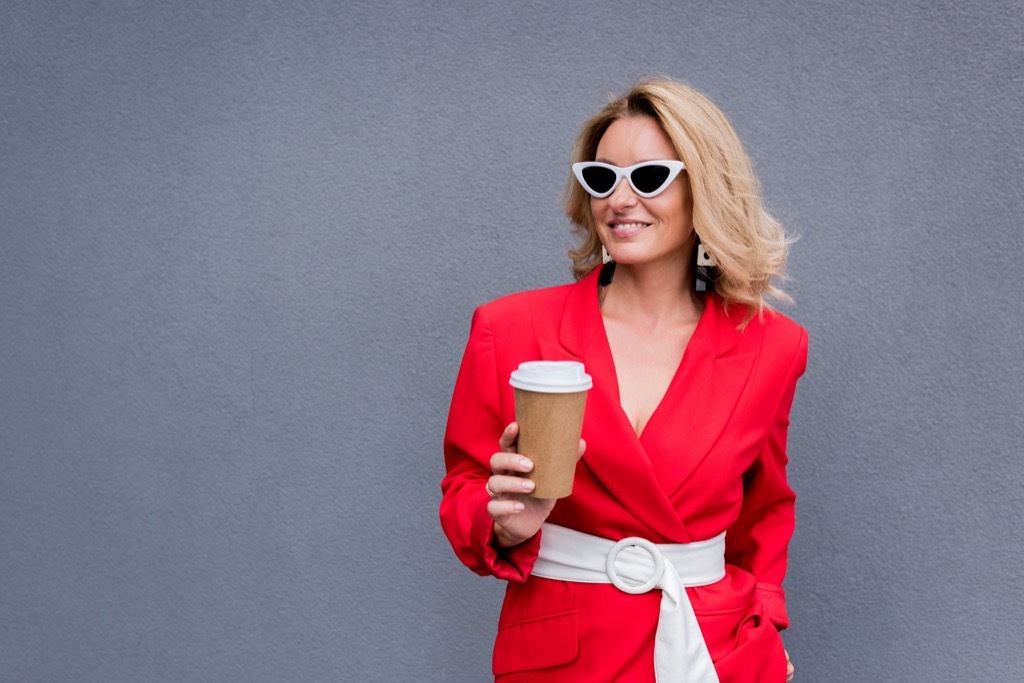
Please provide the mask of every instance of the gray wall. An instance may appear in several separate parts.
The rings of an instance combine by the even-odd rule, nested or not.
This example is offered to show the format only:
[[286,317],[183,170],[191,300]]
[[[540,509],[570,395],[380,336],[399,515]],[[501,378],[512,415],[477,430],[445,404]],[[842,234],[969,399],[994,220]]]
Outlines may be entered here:
[[1024,329],[1021,312],[1024,26],[1020,1],[595,3],[573,2],[278,3],[6,2],[0,15],[0,681],[478,681],[486,678],[502,585],[458,566],[437,525],[442,435],[448,400],[474,306],[506,292],[567,281],[568,226],[558,206],[572,138],[582,121],[633,78],[656,72],[681,78],[710,94],[731,117],[756,162],[770,207],[801,239],[791,255],[793,316],[811,330],[813,354],[792,415],[791,477],[800,499],[788,588],[794,626],[786,636],[801,681],[1018,681],[1024,679],[1022,596]]

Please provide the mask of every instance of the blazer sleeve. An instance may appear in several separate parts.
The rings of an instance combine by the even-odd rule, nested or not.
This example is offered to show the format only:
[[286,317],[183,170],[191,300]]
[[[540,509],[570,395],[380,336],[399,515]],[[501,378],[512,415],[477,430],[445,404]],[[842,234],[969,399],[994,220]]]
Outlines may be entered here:
[[763,603],[767,618],[780,630],[790,625],[785,603],[785,594],[781,585],[786,572],[788,547],[795,525],[795,495],[786,480],[787,451],[786,446],[790,411],[794,398],[797,381],[806,368],[808,341],[806,331],[798,327],[800,333],[795,351],[789,361],[766,441],[757,458],[744,474],[744,495],[740,516],[727,533],[726,561],[752,573],[757,581],[756,593]]
[[494,330],[487,306],[482,306],[474,312],[469,339],[455,385],[444,440],[444,455],[447,472],[442,481],[441,525],[459,559],[476,573],[519,582],[524,581],[532,569],[539,550],[540,534],[513,548],[502,548],[498,546],[492,518],[487,513],[488,496],[484,485],[491,474],[489,460],[498,449],[498,439],[506,426],[501,405],[501,379],[498,375]]

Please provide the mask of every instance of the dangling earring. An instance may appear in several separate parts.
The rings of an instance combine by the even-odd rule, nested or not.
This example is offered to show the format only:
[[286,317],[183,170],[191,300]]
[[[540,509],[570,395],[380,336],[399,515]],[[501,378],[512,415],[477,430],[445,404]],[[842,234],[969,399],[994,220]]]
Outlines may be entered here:
[[603,265],[599,277],[599,286],[606,286],[611,283],[614,275],[616,264],[603,244],[602,245],[602,261]]
[[718,277],[718,269],[716,264],[704,247],[701,243],[699,236],[695,235],[695,288],[697,292],[714,291],[714,282]]

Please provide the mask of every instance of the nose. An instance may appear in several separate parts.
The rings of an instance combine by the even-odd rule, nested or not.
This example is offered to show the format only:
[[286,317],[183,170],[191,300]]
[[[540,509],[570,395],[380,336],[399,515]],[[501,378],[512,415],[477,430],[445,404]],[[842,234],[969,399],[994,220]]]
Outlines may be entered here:
[[626,178],[621,178],[612,193],[607,199],[613,209],[618,210],[621,208],[628,208],[636,205],[639,198],[634,192]]

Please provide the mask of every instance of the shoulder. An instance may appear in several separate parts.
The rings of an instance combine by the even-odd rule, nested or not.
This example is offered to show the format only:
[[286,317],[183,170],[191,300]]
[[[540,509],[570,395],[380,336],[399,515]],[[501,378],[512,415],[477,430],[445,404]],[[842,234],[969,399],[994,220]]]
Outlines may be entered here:
[[808,335],[805,329],[787,316],[776,311],[766,311],[761,320],[755,318],[750,325],[757,324],[762,328],[761,356],[772,360],[781,369],[785,368],[789,376],[800,377],[806,369],[808,346]]
[[759,322],[757,318],[752,322],[757,322],[763,327],[766,342],[789,348],[806,345],[808,337],[806,329],[785,315],[777,311],[769,310],[764,313],[763,317]]
[[540,353],[539,345],[545,340],[557,340],[565,312],[574,292],[580,283],[574,283],[520,292],[503,296],[480,306],[474,311],[470,331],[469,346],[482,349],[495,356],[499,365],[505,364],[513,367],[523,360],[535,359]]
[[[801,373],[806,361],[808,342],[808,334],[802,326],[784,314],[774,310],[766,310],[760,315],[755,315],[745,326],[741,327],[747,313],[746,307],[733,305],[728,307],[728,311],[721,322],[728,327],[727,333],[733,334],[738,345],[749,351],[756,351],[760,357],[776,364],[788,366],[797,366],[797,371]],[[719,298],[715,303],[721,305]]]

